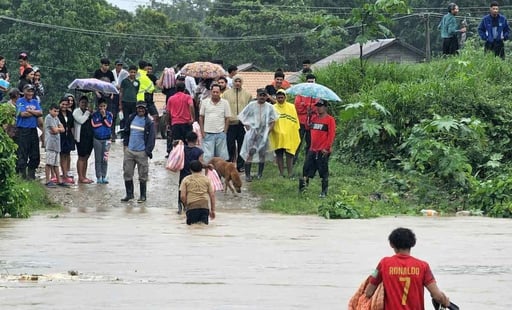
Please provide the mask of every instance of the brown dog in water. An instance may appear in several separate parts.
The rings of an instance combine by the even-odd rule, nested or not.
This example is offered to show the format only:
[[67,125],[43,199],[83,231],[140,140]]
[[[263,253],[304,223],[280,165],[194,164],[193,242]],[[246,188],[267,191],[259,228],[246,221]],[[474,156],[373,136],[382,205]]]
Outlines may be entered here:
[[228,187],[233,192],[241,193],[241,189],[242,183],[238,171],[237,171],[235,163],[225,161],[225,160],[220,157],[213,157],[209,162],[209,164],[213,165],[220,177],[224,178],[225,183],[224,190],[226,194]]

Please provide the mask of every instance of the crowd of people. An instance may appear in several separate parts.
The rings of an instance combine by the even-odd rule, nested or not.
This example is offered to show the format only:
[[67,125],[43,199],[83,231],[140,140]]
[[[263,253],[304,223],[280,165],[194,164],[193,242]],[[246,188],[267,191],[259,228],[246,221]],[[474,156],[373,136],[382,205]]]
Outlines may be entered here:
[[[16,125],[10,128],[10,135],[18,145],[16,171],[24,179],[35,179],[40,162],[40,141],[46,152],[45,185],[49,187],[68,187],[74,184],[108,184],[108,162],[111,145],[121,133],[124,147],[123,176],[126,194],[120,201],[127,202],[135,198],[134,187],[134,171],[137,166],[140,189],[137,202],[146,202],[149,164],[157,135],[160,116],[154,102],[153,94],[158,88],[166,95],[165,116],[169,118],[167,153],[171,152],[175,141],[182,140],[186,148],[186,164],[180,176],[180,189],[184,179],[196,171],[191,170],[193,160],[199,161],[203,168],[212,168],[207,164],[214,156],[235,163],[239,173],[244,173],[246,182],[262,178],[266,161],[275,158],[281,177],[299,180],[299,189],[302,193],[309,180],[318,171],[322,180],[321,198],[327,196],[328,172],[328,161],[335,135],[335,120],[327,112],[327,101],[297,95],[294,102],[287,101],[286,89],[290,86],[280,68],[276,70],[273,80],[257,89],[257,97],[253,98],[250,91],[243,88],[243,81],[236,66],[230,66],[223,76],[202,79],[183,75],[179,70],[186,64],[179,64],[175,67],[165,68],[159,78],[152,73],[152,65],[144,60],[139,61],[138,66],[130,65],[126,68],[121,60],[116,60],[112,69],[108,58],[100,59],[99,68],[92,74],[95,79],[113,84],[119,91],[115,94],[98,89],[93,92],[93,100],[84,94],[75,103],[75,97],[69,93],[64,94],[58,103],[50,104],[48,111],[43,112],[42,103],[45,93],[41,78],[41,71],[30,64],[28,54],[23,52],[19,56],[19,84],[6,91],[7,102],[16,108]],[[301,146],[305,151],[305,162],[300,177],[292,173]],[[307,83],[317,83],[308,61],[304,61],[303,73]],[[0,73],[14,85],[12,76],[7,69],[4,58],[0,56]],[[87,176],[88,159],[94,153],[95,179]],[[77,150],[76,177],[71,170],[71,152]],[[180,192],[178,199],[179,211],[190,208]],[[257,164],[257,174],[252,174],[252,163]],[[115,131],[117,122],[121,131]],[[185,189],[186,197],[191,191]]]
[[[200,171],[213,168],[207,163],[214,157],[221,157],[236,164],[238,171],[244,174],[247,182],[262,178],[265,165],[270,151],[274,152],[280,175],[294,180],[293,167],[297,162],[297,154],[304,144],[305,160],[299,182],[299,191],[303,192],[317,171],[321,179],[321,197],[327,197],[329,176],[328,161],[332,152],[336,129],[335,120],[328,112],[329,103],[324,99],[296,96],[293,103],[287,101],[286,85],[283,71],[277,70],[270,84],[257,89],[255,99],[243,86],[243,80],[237,73],[236,67],[230,67],[225,77],[196,81],[193,77],[183,76],[173,68],[166,68],[159,79],[151,74],[151,64],[141,60],[137,67],[131,64],[126,71],[121,60],[116,61],[114,70],[110,70],[110,61],[104,57],[94,77],[114,84],[119,90],[119,95],[95,92],[96,106],[91,105],[87,96],[81,96],[76,107],[74,95],[65,94],[58,103],[51,104],[44,119],[41,105],[44,89],[40,80],[35,74],[41,71],[31,68],[26,52],[19,55],[20,67],[19,87],[8,90],[7,103],[16,107],[16,125],[12,128],[5,128],[18,145],[16,170],[23,179],[35,179],[40,160],[40,135],[46,152],[45,178],[47,187],[69,186],[75,182],[71,169],[71,151],[76,150],[78,155],[76,166],[78,183],[87,184],[95,183],[87,175],[88,160],[94,149],[96,184],[108,184],[108,160],[111,143],[116,142],[115,119],[120,119],[124,149],[123,172],[126,194],[121,202],[127,202],[135,198],[133,177],[137,166],[140,190],[138,202],[146,202],[149,161],[154,148],[159,115],[151,94],[159,87],[167,96],[166,108],[170,126],[171,140],[185,143],[184,151],[185,163],[180,173],[178,205],[179,211],[186,210],[187,224],[208,223],[209,218],[215,218],[215,196],[211,181]],[[369,301],[374,296],[379,284],[383,283],[386,292],[383,297],[385,308],[423,308],[423,286],[427,289],[438,304],[455,309],[453,304],[438,287],[428,264],[411,256],[410,252],[417,239],[411,229],[397,228],[389,235],[389,242],[396,255],[382,259],[368,281],[364,296]],[[309,61],[304,61],[304,72],[307,83],[316,83],[316,79],[309,68]],[[0,56],[0,74],[12,80],[5,66],[5,59]],[[251,172],[253,162],[258,164],[258,171],[254,177]],[[169,152],[177,144],[173,143],[167,147]]]

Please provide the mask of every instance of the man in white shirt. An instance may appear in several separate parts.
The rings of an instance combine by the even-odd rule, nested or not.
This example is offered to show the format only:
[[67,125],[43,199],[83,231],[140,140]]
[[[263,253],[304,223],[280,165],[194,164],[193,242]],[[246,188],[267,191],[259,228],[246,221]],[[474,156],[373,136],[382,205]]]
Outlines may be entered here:
[[227,149],[226,135],[229,127],[229,121],[231,116],[231,112],[229,104],[227,100],[221,98],[221,92],[219,84],[211,84],[211,96],[201,101],[199,117],[199,122],[203,138],[202,142],[204,153],[203,157],[205,162],[207,162],[214,157],[221,157],[226,160],[230,159]]
[[[114,81],[113,83],[115,87],[119,90],[120,90],[121,83],[124,79],[128,77],[129,75],[128,71],[123,68],[123,62],[119,59],[115,61],[115,67],[112,71],[112,72],[114,76]],[[120,98],[118,94],[114,94],[112,100],[113,106],[117,108],[117,111],[122,111],[122,108],[120,107],[121,103],[119,100]],[[119,122],[121,122],[121,126],[119,127],[123,128],[124,126],[124,116],[123,114],[123,119]],[[114,132],[114,139],[116,135]],[[130,115],[126,115],[127,118]]]

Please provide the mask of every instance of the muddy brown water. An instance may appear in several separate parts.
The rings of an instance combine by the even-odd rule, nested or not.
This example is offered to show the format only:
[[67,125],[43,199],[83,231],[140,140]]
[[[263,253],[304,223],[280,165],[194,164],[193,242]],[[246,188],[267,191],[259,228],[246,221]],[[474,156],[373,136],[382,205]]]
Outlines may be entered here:
[[[110,174],[111,183],[107,185],[85,185],[75,189],[59,189],[67,209],[36,215],[28,219],[0,219],[0,309],[295,309],[346,309],[348,300],[360,283],[375,267],[380,257],[392,254],[387,242],[388,233],[397,226],[412,227],[419,240],[412,254],[429,262],[441,288],[463,309],[512,309],[512,303],[508,298],[507,290],[512,284],[512,221],[479,217],[385,217],[380,219],[331,221],[316,216],[286,216],[260,212],[257,208],[258,198],[251,196],[244,187],[244,194],[238,197],[220,194],[217,217],[209,226],[199,225],[187,226],[183,216],[176,214],[174,199],[177,178],[162,170],[158,158],[152,162],[151,174],[163,177],[157,183],[153,177],[150,187],[151,193],[144,209],[137,203],[121,204],[122,175]],[[427,293],[426,309],[430,308]]]

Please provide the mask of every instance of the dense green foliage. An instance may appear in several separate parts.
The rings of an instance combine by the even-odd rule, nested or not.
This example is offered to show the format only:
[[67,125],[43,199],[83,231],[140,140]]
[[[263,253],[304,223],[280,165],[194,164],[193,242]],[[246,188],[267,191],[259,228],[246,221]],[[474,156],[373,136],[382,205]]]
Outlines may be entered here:
[[[512,72],[512,65],[490,55],[484,55],[479,47],[468,46],[460,57],[439,59],[427,64],[404,65],[394,64],[367,64],[366,76],[359,75],[356,62],[343,65],[334,65],[319,74],[322,83],[332,87],[339,93],[344,94],[345,102],[338,115],[337,159],[342,162],[347,161],[370,166],[381,165],[402,175],[408,183],[417,178],[428,178],[436,193],[447,193],[446,199],[461,204],[450,209],[479,209],[493,216],[510,216],[511,195],[510,178],[511,141],[512,93],[508,78]],[[428,205],[433,202],[427,193],[416,192],[420,201]],[[329,72],[344,72],[331,78]]]
[[27,191],[20,186],[15,175],[16,151],[17,146],[4,130],[4,125],[13,124],[15,111],[13,106],[9,104],[1,104],[0,107],[0,187],[0,217],[4,216],[7,213],[17,217],[22,217],[27,216],[26,207],[28,201],[27,196]]
[[[361,74],[358,61],[334,65],[316,72],[319,82],[335,90],[344,99],[344,103],[331,105],[331,111],[337,118],[338,129],[334,152],[330,162],[330,193],[327,199],[317,199],[320,190],[318,180],[313,179],[305,194],[299,195],[297,182],[282,180],[271,174],[271,180],[251,184],[252,189],[268,198],[263,204],[264,209],[288,213],[317,213],[328,218],[363,218],[394,214],[419,214],[420,209],[431,209],[450,214],[462,210],[499,217],[512,217],[512,135],[512,89],[508,80],[512,72],[512,65],[508,62],[483,53],[480,47],[471,44],[457,57],[436,59],[429,64],[384,64],[366,63],[366,74]],[[283,183],[280,187],[271,187],[277,182]],[[300,174],[300,165],[294,169]]]
[[34,181],[30,182],[19,179],[15,172],[16,154],[17,146],[4,130],[4,125],[13,124],[15,111],[13,106],[9,104],[0,104],[0,218],[8,215],[12,217],[29,217],[30,211],[38,209],[45,209],[55,207],[49,200],[43,187],[40,183]]

